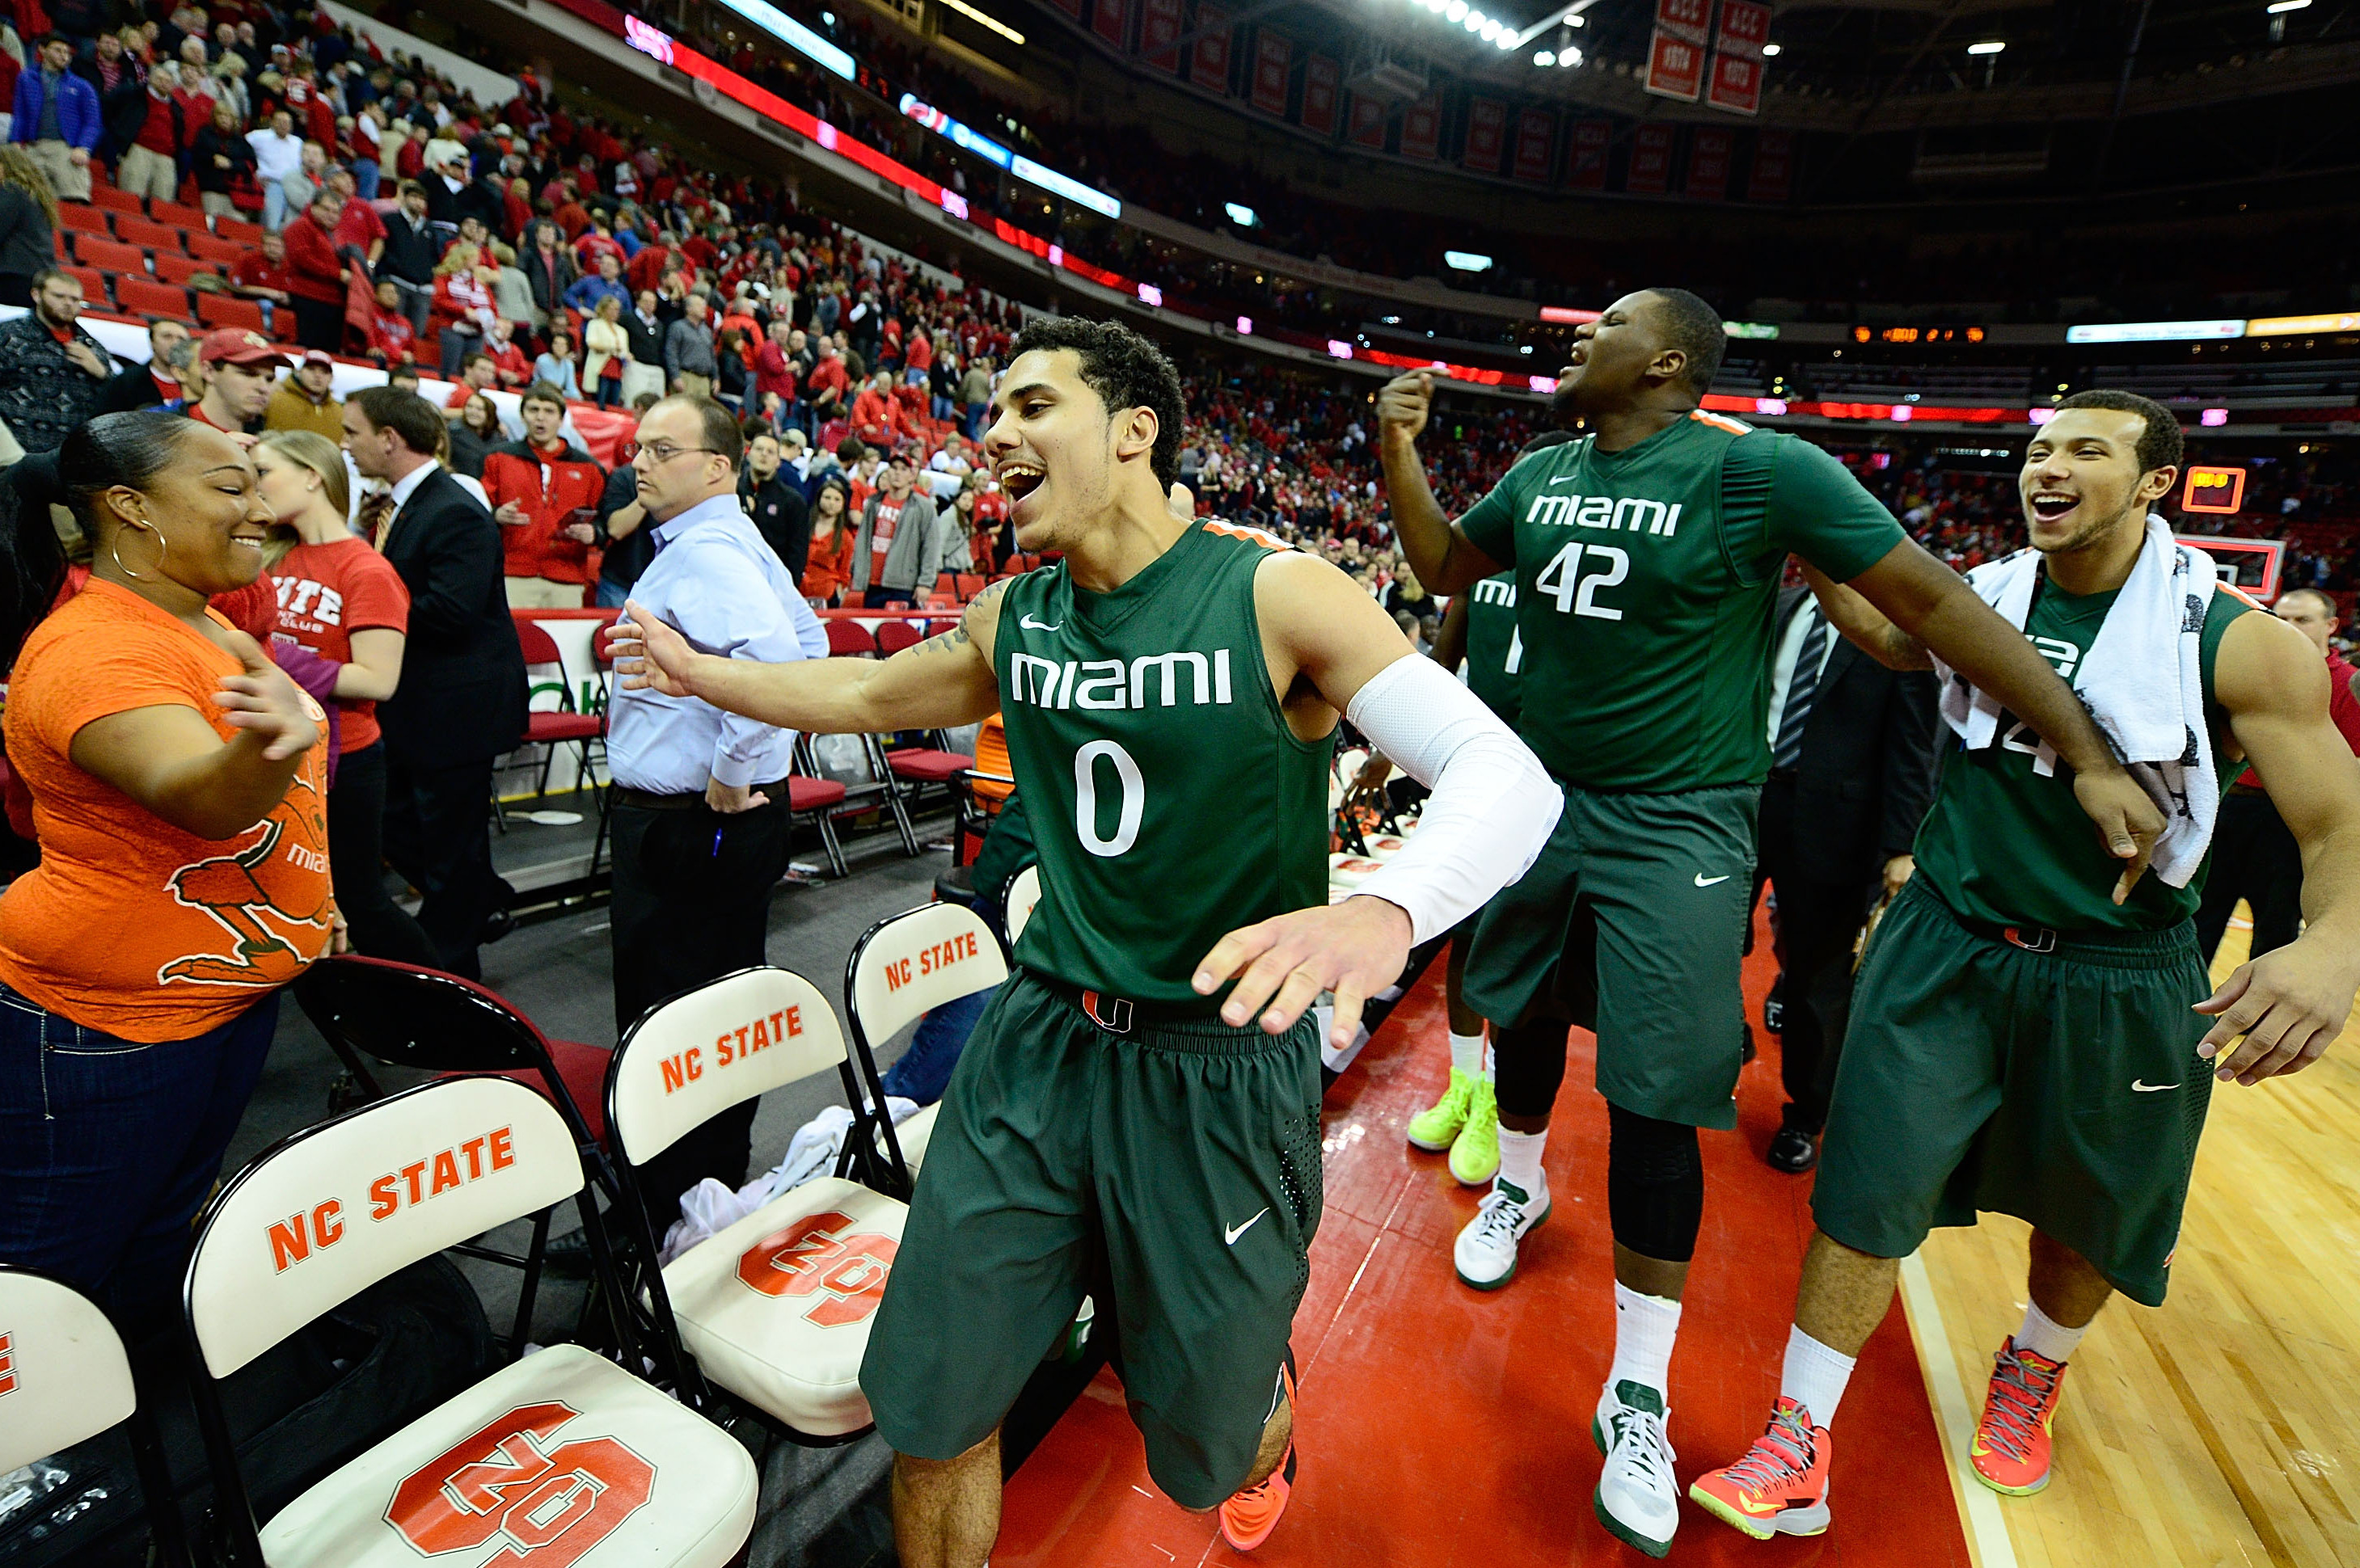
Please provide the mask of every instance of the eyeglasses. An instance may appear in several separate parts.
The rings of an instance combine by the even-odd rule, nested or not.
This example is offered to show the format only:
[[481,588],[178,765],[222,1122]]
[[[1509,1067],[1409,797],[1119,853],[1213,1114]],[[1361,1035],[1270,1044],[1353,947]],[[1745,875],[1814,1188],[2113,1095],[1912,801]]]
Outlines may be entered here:
[[661,441],[643,446],[636,441],[626,441],[618,450],[620,462],[627,464],[633,463],[643,453],[650,457],[656,465],[667,464],[681,455],[691,452],[718,455],[714,449],[675,446],[671,443]]

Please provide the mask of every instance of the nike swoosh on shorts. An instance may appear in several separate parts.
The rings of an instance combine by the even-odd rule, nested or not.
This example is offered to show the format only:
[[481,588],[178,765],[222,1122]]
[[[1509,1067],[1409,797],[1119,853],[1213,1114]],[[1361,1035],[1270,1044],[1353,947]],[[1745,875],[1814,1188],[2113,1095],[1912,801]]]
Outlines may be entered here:
[[1266,1207],[1246,1221],[1234,1227],[1225,1227],[1225,1244],[1233,1247],[1238,1238],[1252,1226],[1270,1211]]

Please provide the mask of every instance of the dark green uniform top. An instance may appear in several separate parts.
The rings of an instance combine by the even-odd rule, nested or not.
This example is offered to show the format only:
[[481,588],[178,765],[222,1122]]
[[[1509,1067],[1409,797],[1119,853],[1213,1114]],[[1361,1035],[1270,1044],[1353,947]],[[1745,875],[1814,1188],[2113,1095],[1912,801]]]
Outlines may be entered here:
[[[1994,924],[2046,927],[2063,931],[2166,929],[2191,917],[2199,905],[2210,857],[2184,887],[2172,887],[2152,873],[2143,876],[2121,907],[2111,900],[2123,864],[2105,850],[2073,792],[2073,770],[2060,761],[2049,778],[2034,771],[2041,739],[2012,713],[2002,711],[1994,745],[1972,752],[1954,743],[1946,754],[1936,796],[1915,844],[1918,873],[1956,915]],[[2054,587],[2043,574],[2026,618],[2025,635],[2071,685],[2119,591],[2077,597]],[[2228,626],[2252,607],[2237,593],[2214,591],[2200,637],[2201,676],[2216,769],[2224,790],[2241,767],[2228,762],[2229,720],[2213,695],[2218,647]]]
[[1512,729],[1517,725],[1521,706],[1523,648],[1516,616],[1517,593],[1513,572],[1504,572],[1474,583],[1470,590],[1465,656],[1467,683],[1470,691]]
[[1668,792],[1760,781],[1767,775],[1768,648],[1783,556],[1795,550],[1839,582],[1857,575],[1903,540],[1902,528],[1834,458],[1805,441],[1699,410],[1636,445],[1615,453],[1597,451],[1594,435],[1527,455],[1459,522],[1470,540],[1514,572],[1524,677],[1520,733],[1554,774],[1585,789]]
[[1000,610],[994,657],[1013,773],[1038,846],[1043,895],[1015,952],[1022,964],[1069,985],[1150,1002],[1206,1003],[1189,985],[1197,962],[1234,928],[1327,901],[1327,779],[1335,737],[1305,743],[1290,731],[1264,662],[1252,588],[1257,567],[1284,542],[1258,530],[1211,521],[1190,528],[1164,555],[1111,593],[1077,589],[1063,563],[1011,580]]

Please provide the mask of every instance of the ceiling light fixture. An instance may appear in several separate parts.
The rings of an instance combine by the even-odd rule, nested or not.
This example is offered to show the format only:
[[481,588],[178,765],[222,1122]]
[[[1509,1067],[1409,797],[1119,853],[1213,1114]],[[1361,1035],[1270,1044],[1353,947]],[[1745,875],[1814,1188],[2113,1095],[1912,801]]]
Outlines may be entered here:
[[1557,61],[1557,57],[1553,50],[1544,49],[1535,52],[1533,58],[1533,63],[1537,67],[1553,67]]
[[1775,58],[1782,53],[1782,47],[1775,43],[1767,43],[1763,46],[1762,52],[1765,58]]
[[1983,56],[1995,55],[2003,52],[2006,46],[2004,41],[1994,40],[1970,44],[1965,51],[1972,56]]

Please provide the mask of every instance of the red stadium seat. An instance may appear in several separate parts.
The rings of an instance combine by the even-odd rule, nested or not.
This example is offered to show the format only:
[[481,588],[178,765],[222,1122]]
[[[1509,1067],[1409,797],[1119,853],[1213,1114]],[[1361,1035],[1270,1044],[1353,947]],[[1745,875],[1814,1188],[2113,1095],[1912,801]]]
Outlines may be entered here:
[[258,245],[264,231],[260,223],[223,216],[213,220],[213,230],[216,236],[249,248]]
[[115,273],[145,274],[148,270],[147,256],[138,247],[88,234],[74,236],[73,246],[76,260],[80,265]]
[[180,230],[152,221],[126,214],[117,214],[115,221],[115,234],[123,242],[145,248],[179,252],[182,248]]
[[878,650],[878,641],[869,629],[855,621],[832,618],[826,624],[830,655],[837,657],[851,657],[875,654]]
[[978,574],[959,573],[955,578],[956,594],[962,602],[972,600],[986,585],[986,578]]
[[248,243],[193,231],[185,237],[185,253],[192,257],[226,266],[233,265],[255,249],[259,241]]
[[77,280],[82,287],[86,305],[102,310],[112,309],[108,275],[91,267],[73,266],[60,269]]
[[206,216],[201,208],[170,201],[159,201],[152,204],[149,215],[158,223],[173,226],[185,231],[205,231],[207,227]]
[[880,656],[888,657],[923,642],[925,635],[919,626],[904,619],[881,623],[875,632],[875,647]]
[[200,274],[219,276],[220,269],[216,264],[183,256],[158,253],[153,259],[153,269],[159,281],[178,285],[186,285],[189,279]]
[[62,228],[112,238],[111,214],[104,209],[62,202],[58,209]]
[[141,198],[114,187],[102,185],[95,180],[92,181],[91,205],[97,208],[138,216],[145,216]]
[[196,298],[196,316],[205,327],[239,327],[259,332],[265,331],[266,325],[262,310],[257,302],[225,294],[200,293]]
[[115,280],[115,297],[120,309],[128,313],[181,319],[188,314],[188,293],[180,286],[162,283],[139,275],[118,275]]

